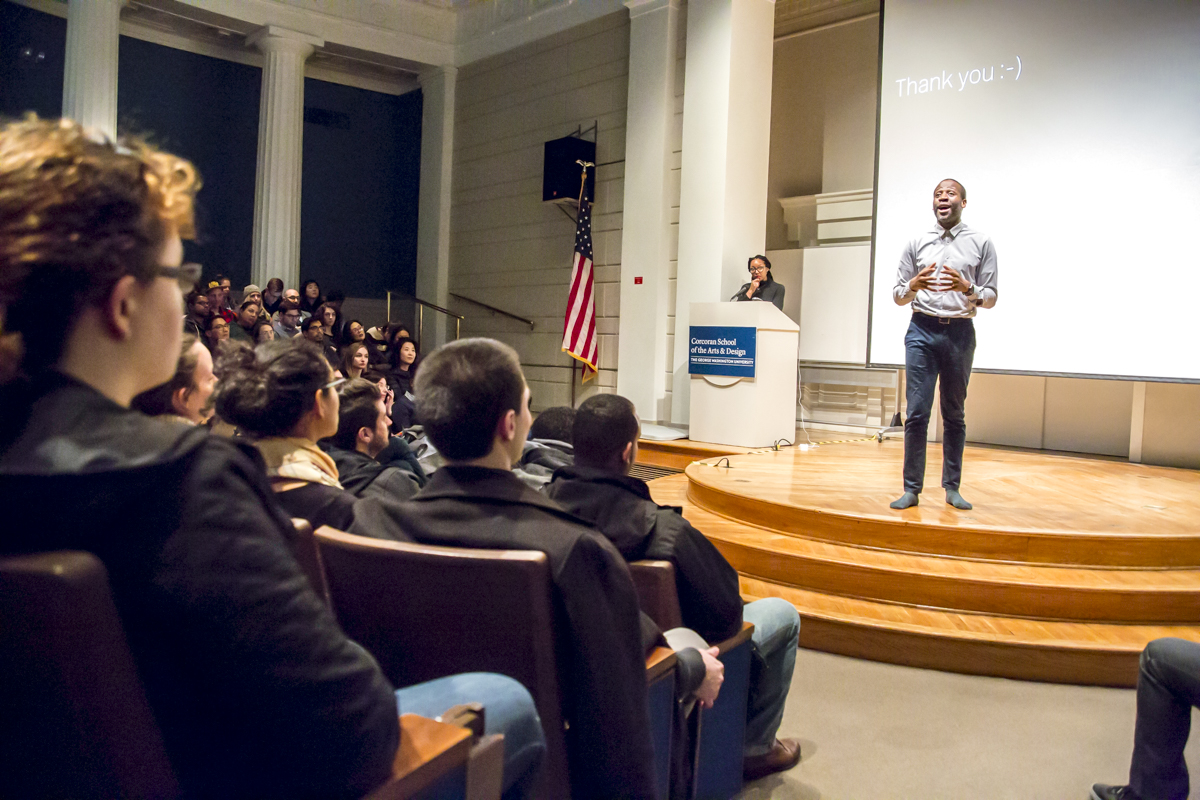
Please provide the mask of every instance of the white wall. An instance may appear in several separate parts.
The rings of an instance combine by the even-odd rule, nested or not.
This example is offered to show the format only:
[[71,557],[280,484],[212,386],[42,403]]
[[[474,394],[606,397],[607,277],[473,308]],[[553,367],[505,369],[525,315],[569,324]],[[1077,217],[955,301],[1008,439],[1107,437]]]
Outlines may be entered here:
[[562,328],[569,288],[575,224],[555,205],[541,203],[543,142],[598,124],[596,202],[593,213],[597,329],[599,337],[599,377],[577,391],[577,402],[598,389],[615,387],[623,190],[629,31],[628,13],[623,11],[461,69],[458,76],[451,220],[450,290],[535,321],[533,332],[528,326],[451,298],[451,308],[466,315],[463,336],[486,335],[505,341],[519,352],[538,409],[569,403],[570,396],[569,365],[577,363],[561,352]]
[[779,198],[872,188],[873,184],[877,85],[878,16],[874,16],[785,38],[775,42],[766,238],[768,250],[784,249],[797,246],[789,243]]

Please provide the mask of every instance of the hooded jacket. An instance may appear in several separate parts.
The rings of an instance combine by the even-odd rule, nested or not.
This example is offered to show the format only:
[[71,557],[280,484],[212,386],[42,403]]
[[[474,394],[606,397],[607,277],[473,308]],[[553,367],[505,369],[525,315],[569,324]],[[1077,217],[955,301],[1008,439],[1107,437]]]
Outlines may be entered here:
[[608,539],[521,482],[509,471],[447,464],[435,472],[424,489],[407,502],[389,505],[377,504],[358,510],[352,532],[370,535],[371,531],[399,529],[419,543],[456,547],[537,550],[547,554],[556,597],[569,628],[562,711],[570,724],[567,741],[573,798],[654,798],[656,794],[649,724],[642,629],[636,593],[627,567]]
[[684,518],[680,508],[659,505],[654,502],[644,481],[604,470],[575,465],[558,469],[547,489],[548,496],[565,509],[591,523],[608,537],[626,560],[659,559],[670,561],[674,565],[683,625],[696,631],[709,642],[718,642],[736,634],[742,625],[742,606],[737,573],[710,541]]
[[374,659],[345,636],[293,557],[291,522],[276,502],[256,452],[195,427],[157,420],[119,406],[90,387],[55,373],[30,385],[9,385],[0,390],[0,502],[9,512],[9,523],[0,534],[0,551],[11,554],[68,549],[91,551],[104,563],[120,617],[173,766],[187,795],[201,797],[359,797],[388,778],[399,740],[396,698]]

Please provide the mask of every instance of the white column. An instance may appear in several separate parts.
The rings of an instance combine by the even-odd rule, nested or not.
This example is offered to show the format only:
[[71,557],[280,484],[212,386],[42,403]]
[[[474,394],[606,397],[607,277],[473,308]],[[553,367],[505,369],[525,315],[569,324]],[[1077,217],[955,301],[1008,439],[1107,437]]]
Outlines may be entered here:
[[657,422],[664,415],[659,403],[665,398],[671,218],[669,185],[671,161],[670,125],[674,114],[675,78],[679,0],[625,0],[631,17],[622,238],[617,392],[633,402],[642,421]]
[[67,33],[63,95],[63,115],[115,139],[117,118],[117,87],[120,10],[124,0],[69,0],[67,8]]
[[[418,224],[416,294],[418,298],[448,308],[450,226],[455,100],[457,67],[445,66],[422,72],[419,76],[423,97],[422,129]],[[424,321],[426,330],[421,335],[428,335],[433,347],[443,344],[453,324],[440,314],[427,312]]]
[[1131,416],[1129,453],[1128,460],[1133,463],[1142,463],[1142,457],[1145,415],[1146,391],[1146,382],[1138,381],[1133,383],[1133,398]]
[[679,242],[672,395],[672,423],[688,421],[690,392],[687,370],[689,311],[691,303],[725,301],[747,278],[747,257],[764,250],[770,129],[773,46],[774,0],[688,0]]
[[299,288],[299,261],[303,117],[304,62],[313,50],[324,43],[322,39],[273,26],[265,26],[249,37],[248,44],[255,46],[264,54],[259,125],[252,261],[252,282],[263,287],[273,277],[281,278],[287,288]]

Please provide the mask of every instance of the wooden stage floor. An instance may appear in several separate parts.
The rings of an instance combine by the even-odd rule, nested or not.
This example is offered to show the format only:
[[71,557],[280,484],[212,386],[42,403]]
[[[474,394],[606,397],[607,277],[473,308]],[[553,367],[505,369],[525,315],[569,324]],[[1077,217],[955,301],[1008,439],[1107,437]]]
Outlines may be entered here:
[[[650,483],[658,501],[684,506],[686,516],[712,539],[740,572],[747,596],[781,596],[795,603],[805,618],[801,640],[806,646],[875,659],[975,673],[1078,683],[1133,685],[1138,651],[1153,637],[1173,635],[1200,641],[1200,472],[1036,452],[967,447],[961,491],[976,507],[964,513],[946,505],[940,483],[941,447],[930,443],[922,505],[900,512],[887,507],[901,492],[902,442],[870,440],[800,449],[748,451],[691,462],[684,473]],[[704,452],[704,446],[689,442],[687,453]]]

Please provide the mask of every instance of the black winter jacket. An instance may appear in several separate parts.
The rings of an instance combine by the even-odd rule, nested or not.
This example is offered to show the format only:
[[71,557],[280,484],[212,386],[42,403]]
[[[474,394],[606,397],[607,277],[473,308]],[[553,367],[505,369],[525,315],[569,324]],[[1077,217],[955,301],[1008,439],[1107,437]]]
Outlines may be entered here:
[[511,472],[477,467],[446,465],[434,473],[426,487],[408,502],[389,505],[378,504],[357,508],[353,532],[371,536],[372,531],[399,529],[419,543],[458,547],[539,550],[547,554],[556,596],[570,628],[566,649],[569,672],[563,693],[564,715],[569,721],[568,744],[573,798],[654,798],[656,794],[648,715],[643,641],[636,593],[626,565],[605,537],[522,483]]
[[683,517],[681,509],[655,504],[644,481],[597,469],[575,465],[558,469],[546,490],[549,497],[571,513],[592,523],[609,538],[627,560],[658,559],[671,561],[676,571],[676,581],[684,626],[693,629],[709,642],[716,643],[736,634],[742,625],[742,606],[737,573],[709,540]]
[[256,452],[196,428],[148,417],[117,405],[88,386],[54,374],[31,385],[9,386],[0,391],[0,501],[10,521],[0,534],[0,551],[10,554],[76,548],[96,554],[107,568],[114,599],[174,768],[187,795],[201,797],[359,797],[388,777],[399,740],[396,698],[376,663],[363,649],[347,639],[293,557],[291,522],[276,502]]

